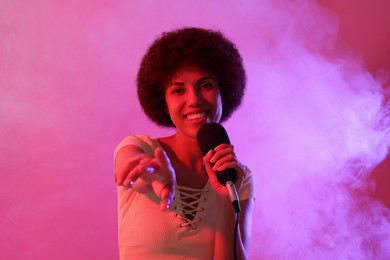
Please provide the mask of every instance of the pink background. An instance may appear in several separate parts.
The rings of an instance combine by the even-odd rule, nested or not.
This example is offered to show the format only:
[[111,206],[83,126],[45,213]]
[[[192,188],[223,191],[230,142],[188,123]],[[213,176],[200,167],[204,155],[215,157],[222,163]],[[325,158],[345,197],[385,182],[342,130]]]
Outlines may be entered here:
[[183,26],[198,26],[220,29],[237,44],[243,56],[248,74],[248,90],[243,106],[225,125],[242,161],[248,164],[256,176],[256,202],[251,259],[305,259],[359,257],[389,257],[390,208],[390,163],[385,161],[371,175],[376,182],[369,181],[368,172],[386,158],[389,146],[389,121],[385,116],[385,103],[389,96],[388,73],[383,68],[390,69],[390,2],[385,0],[320,0],[321,4],[333,11],[320,7],[313,1],[224,1],[172,1],[115,1],[95,0],[91,1],[3,0],[0,4],[0,250],[1,259],[117,259],[117,234],[116,189],[113,179],[113,150],[125,135],[144,133],[159,137],[173,131],[155,126],[143,115],[136,98],[135,77],[140,59],[150,43],[162,32]]

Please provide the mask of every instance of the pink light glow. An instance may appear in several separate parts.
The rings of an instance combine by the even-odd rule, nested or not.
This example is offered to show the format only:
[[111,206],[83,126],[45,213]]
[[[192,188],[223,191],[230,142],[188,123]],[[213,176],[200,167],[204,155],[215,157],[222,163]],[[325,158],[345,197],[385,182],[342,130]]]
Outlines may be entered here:
[[160,32],[183,26],[200,26],[220,29],[237,44],[243,56],[248,74],[248,90],[243,106],[225,125],[242,161],[249,165],[256,175],[256,206],[250,259],[390,258],[390,221],[389,202],[390,165],[382,164],[374,177],[381,180],[376,191],[368,172],[385,159],[389,150],[389,74],[381,68],[389,69],[390,2],[382,0],[371,1],[368,7],[363,0],[357,2],[322,0],[318,2],[335,10],[335,14],[310,0],[220,1],[200,0],[191,4],[186,1],[57,1],[39,0],[30,2],[4,1],[0,2],[0,152],[0,224],[1,228],[0,251],[3,259],[117,259],[117,232],[116,191],[113,179],[113,152],[117,143],[125,136],[140,133],[159,136],[172,132],[155,126],[143,115],[136,98],[135,77],[141,57],[148,46]]

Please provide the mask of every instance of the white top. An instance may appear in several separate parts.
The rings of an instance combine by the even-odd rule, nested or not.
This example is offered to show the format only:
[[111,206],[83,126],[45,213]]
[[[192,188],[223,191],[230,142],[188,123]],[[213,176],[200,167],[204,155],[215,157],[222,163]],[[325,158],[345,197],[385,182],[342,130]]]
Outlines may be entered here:
[[[160,198],[152,192],[141,194],[131,189],[125,190],[118,188],[118,224],[119,252],[121,260],[138,259],[168,259],[172,260],[181,259],[213,259],[214,251],[214,242],[217,211],[215,194],[208,182],[202,190],[188,188],[176,185],[176,192],[174,200],[169,209],[164,212],[160,209]],[[151,138],[145,135],[128,136],[116,147],[114,158],[120,149],[128,145],[135,145],[140,147],[144,152],[154,156],[154,150],[161,145],[156,138]],[[249,173],[238,193],[241,201],[254,197],[253,176]],[[191,204],[185,202],[188,197],[194,198]],[[194,216],[190,220],[186,215]]]

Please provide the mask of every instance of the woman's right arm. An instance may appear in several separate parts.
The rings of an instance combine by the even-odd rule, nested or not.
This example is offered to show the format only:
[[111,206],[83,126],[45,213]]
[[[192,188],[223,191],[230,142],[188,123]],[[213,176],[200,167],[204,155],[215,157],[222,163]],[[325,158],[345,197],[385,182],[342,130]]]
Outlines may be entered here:
[[125,189],[131,187],[136,191],[140,193],[146,193],[152,191],[152,187],[151,184],[139,178],[135,180],[133,180],[130,174],[136,167],[141,168],[142,166],[141,161],[149,160],[149,161],[153,158],[142,150],[142,149],[137,146],[133,145],[127,145],[120,149],[116,155],[115,160],[115,176],[116,184],[123,187]]
[[161,207],[164,211],[172,203],[175,191],[175,173],[168,157],[161,147],[155,149],[155,157],[145,153],[142,149],[134,145],[129,145],[120,149],[117,153],[115,159],[115,174],[116,184],[125,188],[131,188],[140,193],[145,193],[153,191],[161,198]]

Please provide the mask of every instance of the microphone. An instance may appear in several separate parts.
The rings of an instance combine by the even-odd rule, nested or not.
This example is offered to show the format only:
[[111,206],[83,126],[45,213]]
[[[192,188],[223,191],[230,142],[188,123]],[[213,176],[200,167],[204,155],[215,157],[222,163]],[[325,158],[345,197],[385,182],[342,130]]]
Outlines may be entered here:
[[[197,139],[198,143],[203,155],[206,155],[209,151],[213,149],[217,146],[221,144],[230,144],[230,141],[226,131],[223,126],[217,123],[209,123],[204,125],[198,130],[197,135]],[[235,169],[231,168],[220,172],[218,171],[216,172],[218,181],[227,188],[228,193],[231,201],[236,212],[240,212],[240,207],[238,195],[235,187],[234,183],[237,179],[237,173]]]

